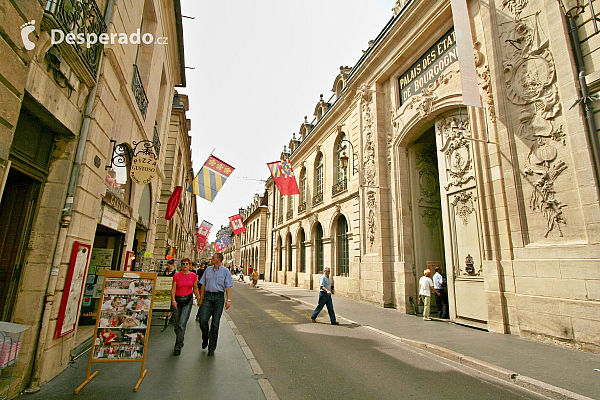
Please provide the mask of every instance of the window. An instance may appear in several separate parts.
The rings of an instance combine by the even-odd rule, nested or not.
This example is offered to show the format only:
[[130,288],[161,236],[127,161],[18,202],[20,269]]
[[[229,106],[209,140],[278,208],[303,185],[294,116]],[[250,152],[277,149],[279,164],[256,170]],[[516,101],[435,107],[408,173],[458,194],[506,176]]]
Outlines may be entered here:
[[323,194],[324,183],[323,168],[323,155],[319,154],[317,158],[316,164],[315,167],[315,195]]
[[287,243],[287,254],[288,262],[287,269],[288,271],[292,271],[292,239],[291,234],[288,234]]
[[348,231],[348,227],[346,219],[343,215],[340,215],[338,219],[337,228],[337,248],[338,275],[343,276],[349,276],[349,250]]
[[306,169],[304,168],[301,173],[300,186],[300,204],[306,203],[307,199],[306,195],[307,195],[306,191],[307,185],[307,178]]
[[321,224],[317,224],[315,231],[315,239],[316,273],[323,273],[324,264],[323,245],[323,232]]
[[305,274],[306,270],[306,251],[305,240],[306,240],[304,231],[305,230],[301,229],[300,236],[300,272]]
[[345,152],[347,157],[348,153],[346,147],[347,147],[343,141],[346,140],[346,135],[342,133],[338,139],[338,144],[336,147],[336,153],[335,157],[337,161],[336,163],[337,173],[337,182],[341,182],[346,180],[346,171],[342,168],[341,157]]
[[278,240],[279,258],[279,270],[282,271],[283,269],[283,265],[282,260],[283,262],[282,253],[283,249],[282,248],[282,241],[280,236]]

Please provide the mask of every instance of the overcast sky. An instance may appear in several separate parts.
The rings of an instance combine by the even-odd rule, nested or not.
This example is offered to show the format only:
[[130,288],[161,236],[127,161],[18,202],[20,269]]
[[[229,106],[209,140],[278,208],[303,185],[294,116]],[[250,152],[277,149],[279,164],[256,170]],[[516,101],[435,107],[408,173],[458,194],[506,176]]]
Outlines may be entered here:
[[307,116],[310,123],[320,94],[329,99],[334,80],[339,73],[339,66],[354,66],[368,45],[380,32],[393,15],[394,0],[220,0],[216,1],[182,0],[182,14],[196,19],[183,18],[186,67],[196,67],[186,70],[187,88],[177,90],[189,96],[190,109],[187,115],[192,121],[192,155],[195,175],[214,148],[213,155],[236,168],[212,203],[197,197],[199,221],[206,220],[213,224],[210,239],[214,240],[216,231],[228,222],[228,217],[251,204],[254,193],[264,194],[264,182],[270,175],[266,163],[278,160],[282,151]]

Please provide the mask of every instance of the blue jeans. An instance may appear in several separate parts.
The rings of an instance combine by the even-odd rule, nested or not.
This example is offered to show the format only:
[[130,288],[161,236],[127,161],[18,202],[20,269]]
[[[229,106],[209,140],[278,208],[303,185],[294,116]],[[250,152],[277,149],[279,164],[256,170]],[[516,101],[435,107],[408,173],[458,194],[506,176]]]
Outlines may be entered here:
[[184,338],[186,327],[192,307],[193,301],[190,301],[187,305],[183,306],[178,305],[178,309],[173,309],[173,317],[174,328],[176,336],[176,341],[174,349],[179,350],[183,347],[184,342]]
[[318,315],[326,304],[331,323],[336,322],[336,319],[333,307],[332,296],[326,293],[327,292],[320,291],[319,294],[318,304],[312,315],[312,319],[316,319]]
[[[200,326],[202,333],[202,340],[204,341],[209,340],[208,349],[210,351],[215,351],[217,344],[220,320],[224,307],[225,302],[224,297],[224,293],[220,292],[216,293],[211,293],[205,292],[203,301],[200,310]],[[212,320],[209,328],[209,320],[212,315]]]

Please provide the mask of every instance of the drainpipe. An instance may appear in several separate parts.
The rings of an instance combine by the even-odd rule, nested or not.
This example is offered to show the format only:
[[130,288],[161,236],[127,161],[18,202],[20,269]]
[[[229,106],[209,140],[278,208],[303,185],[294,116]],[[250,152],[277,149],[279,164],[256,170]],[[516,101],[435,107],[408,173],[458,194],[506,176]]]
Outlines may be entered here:
[[575,18],[570,18],[566,16],[569,27],[569,32],[572,44],[573,51],[578,72],[580,97],[580,101],[584,109],[586,124],[586,137],[593,168],[597,197],[597,201],[600,200],[600,147],[599,143],[596,123],[594,118],[594,114],[589,95],[589,91],[585,77],[585,67],[581,50]]
[[[53,257],[51,272],[47,284],[41,323],[36,344],[34,364],[28,387],[24,392],[29,393],[38,392],[41,388],[41,369],[44,363],[45,349],[50,336],[55,332],[48,332],[52,308],[56,299],[55,295],[62,256],[66,245],[68,229],[70,225],[73,201],[88,135],[92,112],[94,108],[96,95],[105,52],[101,52],[95,79],[95,84],[89,94],[81,127],[79,141],[69,182],[67,195],[63,209],[57,243]],[[107,6],[105,14],[105,22],[107,32],[111,20],[114,7],[114,0],[109,0]]]

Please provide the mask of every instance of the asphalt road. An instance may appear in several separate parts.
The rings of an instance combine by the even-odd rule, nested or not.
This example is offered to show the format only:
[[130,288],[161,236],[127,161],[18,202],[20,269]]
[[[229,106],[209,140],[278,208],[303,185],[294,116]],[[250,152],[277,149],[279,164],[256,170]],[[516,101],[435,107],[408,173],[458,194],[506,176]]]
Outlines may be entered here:
[[[242,284],[236,284],[232,295],[233,304],[228,313],[248,345],[276,393],[280,399],[446,399],[540,399],[545,398],[521,388],[480,373],[474,370],[402,344],[373,330],[340,320],[340,326],[330,325],[326,309],[322,311],[316,324],[310,321],[312,309],[274,294]],[[315,291],[315,306],[318,297]]]

